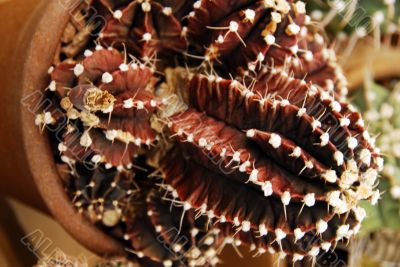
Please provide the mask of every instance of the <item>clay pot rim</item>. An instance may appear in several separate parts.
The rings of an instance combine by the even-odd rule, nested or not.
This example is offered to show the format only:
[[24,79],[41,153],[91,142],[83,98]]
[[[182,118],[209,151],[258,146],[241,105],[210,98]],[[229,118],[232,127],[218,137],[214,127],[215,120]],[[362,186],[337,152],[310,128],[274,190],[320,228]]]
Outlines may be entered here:
[[[49,140],[46,136],[41,134],[34,122],[34,113],[20,101],[20,123],[22,131],[23,147],[25,151],[20,151],[25,155],[31,174],[42,197],[50,212],[59,223],[80,243],[92,251],[102,256],[111,256],[124,255],[125,252],[121,244],[97,228],[76,211],[66,194],[51,151]],[[47,0],[40,3],[27,22],[27,28],[22,32],[23,39],[19,40],[16,50],[16,56],[21,59],[20,66],[16,61],[16,66],[20,68],[22,74],[20,78],[21,99],[28,96],[33,96],[46,87],[48,68],[52,63],[60,39],[70,17],[69,10],[64,6],[77,3],[82,0]],[[21,58],[21,53],[25,55]]]

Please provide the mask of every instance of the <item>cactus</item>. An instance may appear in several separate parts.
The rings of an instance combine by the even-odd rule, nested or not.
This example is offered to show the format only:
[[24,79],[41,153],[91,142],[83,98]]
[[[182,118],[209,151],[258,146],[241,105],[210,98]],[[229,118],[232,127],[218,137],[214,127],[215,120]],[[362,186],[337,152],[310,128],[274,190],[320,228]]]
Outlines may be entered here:
[[388,1],[382,0],[374,1],[356,0],[358,1],[346,0],[336,0],[332,1],[308,1],[311,16],[314,20],[321,21],[323,26],[327,26],[328,32],[335,35],[351,34],[355,33],[361,37],[371,32],[375,31],[388,33],[392,33],[398,30],[399,16],[399,3],[396,1]]
[[[400,84],[397,79],[390,78],[379,83],[372,80],[368,80],[365,86],[357,91],[354,97],[354,103],[364,115],[369,124],[369,128],[372,132],[381,133],[376,138],[376,143],[380,148],[386,162],[385,167],[382,173],[383,178],[379,185],[379,190],[387,192],[377,206],[373,207],[368,205],[364,205],[367,212],[367,218],[363,224],[363,236],[357,243],[362,247],[354,246],[362,253],[354,254],[361,256],[365,253],[370,253],[384,239],[388,249],[394,243],[398,242],[397,233],[400,229],[398,221],[400,217],[400,192],[400,185],[398,160],[399,156],[398,151],[398,139],[397,134],[399,130],[399,121],[397,115],[398,103],[400,100]],[[397,256],[389,252],[385,253],[381,251],[375,254],[373,258],[379,261],[393,261]],[[388,236],[392,236],[391,240]],[[384,228],[384,231],[379,231]]]
[[[305,3],[282,0],[268,1],[175,1],[127,1],[93,1],[93,5],[102,7],[108,24],[100,31],[99,39],[76,57],[68,59],[49,69],[50,80],[45,94],[54,105],[36,116],[37,126],[61,129],[51,137],[59,151],[57,158],[68,167],[67,190],[79,211],[127,246],[133,259],[145,266],[158,263],[168,267],[184,264],[191,266],[217,265],[218,255],[225,245],[248,245],[257,256],[266,252],[279,253],[279,257],[291,256],[295,262],[309,257],[313,262],[320,252],[327,251],[356,234],[366,213],[358,201],[367,199],[375,205],[381,194],[373,188],[383,161],[364,126],[362,118],[343,98],[347,91],[345,79],[332,51],[306,14]],[[178,229],[177,237],[188,237],[188,243],[180,244],[170,235],[169,229]]]
[[368,38],[375,47],[380,47],[382,42],[381,38],[383,34],[388,35],[394,34],[399,32],[400,13],[400,5],[398,1],[393,1],[379,0],[375,1],[361,0],[335,0],[331,1],[325,0],[315,0],[307,2],[310,12],[310,16],[316,21],[320,22],[320,26],[324,28],[334,42],[336,49],[342,58],[339,62],[345,65],[356,46],[359,41]]

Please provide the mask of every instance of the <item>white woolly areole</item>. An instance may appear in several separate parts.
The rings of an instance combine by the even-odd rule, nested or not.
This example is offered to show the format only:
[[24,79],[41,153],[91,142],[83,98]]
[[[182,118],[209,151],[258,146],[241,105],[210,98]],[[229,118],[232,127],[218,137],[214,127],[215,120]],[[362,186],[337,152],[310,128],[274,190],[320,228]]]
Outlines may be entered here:
[[289,205],[291,198],[290,192],[286,191],[282,194],[281,199],[282,203],[286,206]]
[[365,148],[361,150],[360,154],[360,158],[362,162],[368,166],[371,164],[371,156],[372,156],[370,151],[367,149]]
[[245,220],[242,222],[242,229],[240,229],[244,232],[246,232],[250,231],[251,225],[249,221]]
[[304,256],[300,254],[296,253],[293,254],[293,260],[292,258],[293,262],[295,262],[303,260]]
[[239,24],[238,23],[234,21],[230,21],[229,26],[229,31],[233,32],[237,32],[239,28]]
[[143,11],[146,12],[150,12],[151,10],[151,5],[150,3],[146,1],[147,2],[143,2],[141,6]]
[[236,153],[235,151],[232,157],[232,160],[236,162],[240,162],[240,152],[236,151]]
[[120,65],[119,68],[122,72],[125,72],[129,70],[129,66],[126,64],[124,63]]
[[200,138],[198,142],[198,143],[200,147],[203,147],[207,146],[207,142],[206,139],[202,138]]
[[244,12],[244,13],[246,20],[251,21],[249,22],[254,22],[255,16],[256,14],[254,10],[250,9],[246,9]]
[[337,176],[335,171],[333,170],[327,170],[326,172],[321,175],[323,179],[325,179],[327,182],[334,183],[336,182],[338,177]]
[[250,161],[246,161],[239,166],[239,171],[242,172],[246,172],[247,168],[251,165]]
[[301,1],[299,1],[295,3],[295,8],[296,12],[298,12],[300,14],[305,14],[306,12],[306,10],[305,3]]
[[82,135],[80,139],[80,145],[84,147],[88,147],[92,145],[92,140],[88,132],[89,131],[85,131]]
[[164,260],[163,263],[164,267],[172,267],[173,263],[172,261],[168,259],[169,260]]
[[322,244],[321,242],[321,247],[326,253],[331,247],[331,243],[329,242],[324,242]]
[[368,169],[364,174],[363,172],[362,176],[363,182],[372,187],[376,182],[376,181],[378,178],[378,172],[374,169]]
[[271,17],[272,21],[277,22],[275,23],[280,23],[282,20],[282,15],[278,12],[275,11],[271,12]]
[[266,224],[260,224],[259,227],[260,236],[266,236],[268,233],[268,231],[265,225]]
[[309,250],[308,254],[313,257],[317,257],[320,251],[320,248],[318,247],[312,247],[310,251]]
[[269,144],[276,149],[280,147],[281,143],[281,137],[279,135],[272,133],[269,140]]
[[119,20],[120,19],[121,19],[123,14],[121,10],[116,10],[113,12],[113,16],[114,18]]
[[298,45],[295,45],[289,48],[289,49],[292,53],[293,55],[297,55],[299,49]]
[[292,153],[292,154],[289,155],[296,158],[297,158],[301,156],[301,152],[302,152],[301,148],[297,146],[298,147],[295,147]]
[[349,230],[350,226],[348,225],[343,225],[339,226],[339,227],[336,232],[337,238],[341,239],[342,238],[346,236]]
[[257,169],[253,169],[250,174],[249,179],[249,181],[253,182],[257,182],[258,180],[258,175],[259,171]]
[[344,118],[340,118],[340,126],[345,127],[349,126],[350,124],[350,120],[346,117],[342,117]]
[[75,76],[79,77],[84,71],[84,66],[81,64],[76,64],[73,70]]
[[92,162],[96,164],[100,163],[102,160],[102,156],[100,155],[94,155],[91,159]]
[[144,33],[142,36],[142,38],[145,42],[149,42],[152,38],[152,34],[147,32],[148,33]]
[[189,134],[187,137],[187,141],[189,142],[193,142],[194,139],[193,134]]
[[169,16],[172,14],[172,8],[170,7],[164,7],[162,11],[164,15]]
[[63,152],[67,151],[68,147],[63,143],[59,143],[58,146],[58,150],[61,152]]
[[102,74],[102,82],[107,84],[112,82],[113,80],[113,76],[108,72],[106,72]]
[[347,138],[348,148],[349,148],[353,150],[354,149],[357,147],[358,143],[357,139],[353,137],[349,137]]
[[304,115],[305,113],[306,115],[306,108],[300,108],[297,113],[297,116],[300,117]]
[[272,185],[270,181],[266,181],[262,186],[262,189],[265,197],[271,196],[273,193]]
[[[310,51],[305,51],[305,53],[303,55],[304,59],[308,62],[311,62],[314,58],[314,56],[312,52]],[[307,28],[302,28],[305,29]]]
[[312,125],[312,128],[314,132],[317,128],[321,127],[321,122],[317,120],[314,120],[311,125]]
[[330,106],[334,112],[340,112],[341,110],[341,106],[339,102],[335,101],[334,101],[332,102],[331,102]]
[[286,234],[282,229],[278,228],[275,230],[276,240],[279,241],[285,238],[286,236]]
[[316,201],[315,198],[315,193],[309,193],[304,196],[304,204],[309,207],[310,207],[314,206]]
[[264,38],[264,42],[265,40],[266,44],[270,46],[274,44],[276,40],[275,36],[271,35],[272,34],[267,34]]
[[136,102],[136,108],[139,110],[144,109],[144,102],[139,100],[139,101]]
[[305,233],[306,232],[303,232],[300,228],[296,228],[294,231],[294,233],[296,241],[304,237]]
[[247,137],[251,138],[255,136],[255,130],[253,129],[251,129],[247,131],[246,134]]
[[321,234],[325,232],[327,230],[328,226],[327,222],[321,219],[316,223],[316,228],[317,232]]
[[300,31],[300,26],[294,23],[292,23],[288,25],[287,29],[287,33],[290,35],[295,35],[299,33]]
[[341,192],[339,191],[332,191],[327,193],[327,197],[326,198],[330,206],[336,207],[341,203],[341,199],[340,198]]
[[233,222],[235,226],[240,226],[241,223],[240,222],[238,217],[234,217],[234,218]]
[[127,109],[131,108],[135,105],[134,104],[132,99],[127,99],[123,101],[123,107]]
[[87,49],[84,51],[84,56],[87,57],[91,56],[92,54],[93,56],[93,52],[91,50]]
[[327,133],[323,133],[320,137],[320,141],[321,141],[320,145],[321,147],[326,146],[329,142],[329,134]]
[[53,79],[50,83],[48,89],[49,87],[49,90],[54,92],[55,90],[56,92],[56,83]]
[[343,165],[344,161],[344,156],[342,152],[340,151],[335,151],[334,155],[334,159],[336,162],[338,166],[339,166]]

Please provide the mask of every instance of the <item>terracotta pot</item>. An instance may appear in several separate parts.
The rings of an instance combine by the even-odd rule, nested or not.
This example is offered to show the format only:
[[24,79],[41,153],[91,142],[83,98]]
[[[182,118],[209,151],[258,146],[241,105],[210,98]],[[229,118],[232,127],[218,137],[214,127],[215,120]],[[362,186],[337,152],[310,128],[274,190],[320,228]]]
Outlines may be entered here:
[[[96,228],[75,211],[64,191],[53,157],[48,139],[38,128],[34,123],[34,117],[41,100],[41,89],[45,88],[47,80],[47,71],[53,60],[60,38],[69,18],[70,10],[71,5],[82,0],[7,0],[2,5],[0,0],[0,15],[3,19],[0,25],[0,35],[5,38],[0,46],[0,70],[2,74],[0,100],[2,104],[0,119],[1,130],[0,143],[0,171],[2,175],[0,179],[0,192],[11,195],[35,207],[48,212],[79,242],[95,253],[105,256],[122,255],[124,251],[121,245]],[[251,260],[251,255],[247,255],[246,260],[240,259],[232,249],[224,252],[223,261],[229,266],[270,266],[272,263],[270,255]]]
[[0,100],[2,104],[0,117],[1,133],[0,155],[1,163],[0,167],[1,179],[0,188],[3,193],[7,193],[43,210],[47,209],[68,232],[82,244],[97,254],[106,255],[125,254],[121,245],[96,228],[75,211],[65,193],[53,159],[48,139],[41,134],[34,122],[34,115],[41,100],[41,89],[45,87],[48,68],[52,62],[62,33],[68,21],[71,8],[78,0],[46,0],[40,1],[28,0],[10,0],[0,5],[0,16],[2,20],[0,27],[0,34],[4,38],[0,46],[1,51],[0,56],[1,86],[2,90]]

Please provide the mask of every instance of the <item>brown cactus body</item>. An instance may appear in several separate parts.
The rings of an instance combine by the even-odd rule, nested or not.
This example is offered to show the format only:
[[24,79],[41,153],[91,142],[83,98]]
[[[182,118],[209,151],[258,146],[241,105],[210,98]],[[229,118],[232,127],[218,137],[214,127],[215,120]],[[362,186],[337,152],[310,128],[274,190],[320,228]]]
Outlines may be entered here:
[[[63,161],[69,165],[76,180],[70,192],[85,190],[88,183],[87,176],[74,170],[79,166],[88,169],[92,180],[99,175],[105,179],[108,173],[112,178],[130,186],[131,194],[122,193],[107,200],[128,207],[122,213],[117,238],[122,238],[135,258],[144,265],[159,263],[165,266],[200,266],[218,264],[217,254],[227,244],[248,244],[259,255],[267,251],[292,256],[295,261],[308,257],[314,258],[323,250],[327,251],[338,242],[350,239],[358,230],[365,215],[357,202],[366,198],[375,203],[380,194],[373,189],[382,161],[363,125],[362,118],[346,103],[341,101],[346,84],[333,52],[325,46],[322,36],[311,26],[302,1],[211,1],[207,0],[195,1],[105,1],[92,3],[104,7],[107,24],[101,31],[99,42],[105,46],[93,45],[75,59],[58,64],[51,72],[48,97],[62,110],[55,109],[38,115],[37,124],[60,125],[64,136],[58,146]],[[181,244],[169,235],[170,228],[179,230],[177,235],[189,237],[187,243]],[[88,214],[88,206],[83,205],[82,212]],[[107,181],[113,192],[112,181]],[[184,253],[182,259],[176,253]]]

